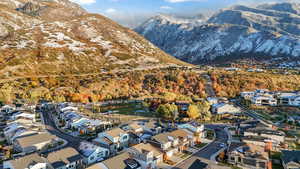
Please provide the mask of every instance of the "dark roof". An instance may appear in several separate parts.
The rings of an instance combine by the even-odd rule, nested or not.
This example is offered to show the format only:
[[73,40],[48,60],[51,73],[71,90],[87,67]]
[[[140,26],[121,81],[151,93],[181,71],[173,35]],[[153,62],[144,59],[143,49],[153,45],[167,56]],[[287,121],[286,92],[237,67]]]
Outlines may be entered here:
[[286,164],[290,162],[293,162],[300,163],[300,151],[298,150],[299,151],[295,150],[290,151],[288,150],[282,150],[282,161]]
[[196,159],[188,169],[204,169],[209,165],[203,162],[200,161],[202,160]]

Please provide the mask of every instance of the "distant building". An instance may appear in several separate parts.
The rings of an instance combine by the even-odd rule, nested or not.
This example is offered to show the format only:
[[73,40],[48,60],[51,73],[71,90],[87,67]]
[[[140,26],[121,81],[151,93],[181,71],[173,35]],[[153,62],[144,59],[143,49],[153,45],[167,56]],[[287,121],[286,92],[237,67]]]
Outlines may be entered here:
[[241,111],[241,109],[237,107],[234,106],[234,105],[223,103],[219,103],[212,105],[212,112],[216,114],[233,114],[240,113]]
[[258,106],[264,105],[275,106],[277,105],[277,101],[274,97],[270,96],[255,96],[251,98],[251,102],[256,105],[260,105]]
[[278,143],[283,143],[285,140],[285,134],[283,132],[279,131],[271,130],[272,129],[255,128],[251,128],[253,129],[249,129],[245,131],[244,132],[244,136],[259,136],[263,137],[276,141]]

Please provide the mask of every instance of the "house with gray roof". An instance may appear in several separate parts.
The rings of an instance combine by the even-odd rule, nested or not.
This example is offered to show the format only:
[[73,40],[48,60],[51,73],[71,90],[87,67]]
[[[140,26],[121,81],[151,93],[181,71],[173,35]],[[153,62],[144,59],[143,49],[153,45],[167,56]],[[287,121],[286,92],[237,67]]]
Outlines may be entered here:
[[68,147],[57,151],[51,152],[50,153],[46,155],[46,158],[49,163],[55,169],[75,169],[81,167],[82,167],[82,157],[74,148]]
[[41,157],[36,153],[32,154],[19,158],[7,161],[6,160],[3,164],[3,168],[6,169],[42,169],[54,169],[47,161],[45,158]]

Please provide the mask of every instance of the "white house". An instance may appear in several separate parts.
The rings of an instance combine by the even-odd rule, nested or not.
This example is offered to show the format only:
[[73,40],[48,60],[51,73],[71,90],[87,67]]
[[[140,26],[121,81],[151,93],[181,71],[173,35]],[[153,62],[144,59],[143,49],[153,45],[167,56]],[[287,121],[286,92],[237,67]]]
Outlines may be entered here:
[[7,105],[3,105],[5,106],[2,106],[0,110],[1,110],[2,113],[6,114],[10,114],[10,112],[11,112],[16,109],[15,108],[14,106]]
[[85,118],[78,118],[80,119],[76,119],[74,122],[70,123],[70,128],[77,129],[81,126],[84,125],[84,124],[89,122],[89,119]]
[[178,128],[181,129],[186,129],[194,133],[200,133],[204,132],[204,125],[201,125],[203,124],[197,126],[189,123],[185,123],[185,124],[178,125]]
[[20,112],[20,113],[15,114],[11,116],[12,121],[13,120],[22,119],[26,119],[30,120],[35,121],[35,114],[29,113]]
[[87,165],[93,164],[94,163],[99,162],[104,160],[104,158],[108,157],[110,153],[108,149],[104,148],[88,142],[81,142],[81,143],[79,147],[79,151],[83,156],[83,162]]
[[214,104],[212,107],[212,112],[216,114],[227,114],[225,113],[231,114],[240,113],[241,111],[241,109],[237,107],[234,106],[234,105],[223,103],[217,103],[219,104]]
[[256,105],[263,105],[276,106],[277,104],[277,100],[274,98],[270,96],[255,96],[251,98],[251,102]]
[[246,100],[251,100],[251,98],[255,96],[255,92],[241,92],[240,95],[242,97]]
[[122,148],[128,147],[129,141],[129,134],[125,131],[119,128],[116,128],[109,130],[98,134],[98,138],[93,140],[106,148],[109,148],[112,154],[114,154],[120,149],[124,149]]
[[220,100],[216,97],[208,97],[207,100],[208,101],[210,105],[217,104],[219,101]]
[[147,144],[143,143],[140,143],[130,148],[128,151],[132,158],[136,160],[141,166],[142,169],[147,169],[151,168],[152,169],[157,168],[157,165],[163,161],[163,152],[158,148],[148,143]]
[[160,150],[164,152],[164,156],[165,158],[169,158],[173,156],[173,155],[179,151],[179,139],[178,137],[174,137],[172,134],[168,133],[162,133],[157,135],[156,135],[152,137],[153,142]]
[[78,110],[78,108],[76,107],[70,106],[66,106],[68,107],[61,108],[60,111],[62,112],[73,111],[77,112]]
[[281,93],[277,96],[278,98],[278,104],[282,105],[295,106],[300,106],[300,93],[295,92],[291,93],[291,92],[289,93]]

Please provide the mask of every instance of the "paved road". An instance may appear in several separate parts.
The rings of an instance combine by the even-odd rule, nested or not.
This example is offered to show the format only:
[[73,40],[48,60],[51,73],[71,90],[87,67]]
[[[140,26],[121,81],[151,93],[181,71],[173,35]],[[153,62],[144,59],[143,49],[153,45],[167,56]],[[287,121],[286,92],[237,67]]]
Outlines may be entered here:
[[199,151],[189,158],[180,163],[174,167],[172,168],[175,169],[184,169],[188,168],[191,164],[191,163],[197,159],[201,159],[201,158],[209,160],[211,160],[211,156],[212,157],[222,149],[221,144],[227,144],[228,138],[228,136],[225,130],[224,131],[225,126],[219,125],[205,125],[205,128],[211,129],[215,130],[216,135],[216,139],[211,143],[204,148]]
[[207,74],[202,74],[202,78],[203,76],[206,80],[205,86],[205,90],[209,98],[210,97],[216,97],[215,91],[214,90],[212,86],[212,82],[211,77]]
[[47,131],[69,142],[64,146],[67,147],[69,146],[72,147],[76,149],[78,149],[80,142],[85,141],[83,140],[69,135],[59,130],[56,126],[53,118],[50,112],[48,111],[42,111],[44,121]]

